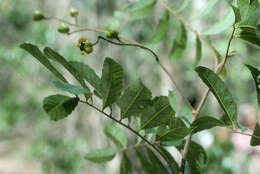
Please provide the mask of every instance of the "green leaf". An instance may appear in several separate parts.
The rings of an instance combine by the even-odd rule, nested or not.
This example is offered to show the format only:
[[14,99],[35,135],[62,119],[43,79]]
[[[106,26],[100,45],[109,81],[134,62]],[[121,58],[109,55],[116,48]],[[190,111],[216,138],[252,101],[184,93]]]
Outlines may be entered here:
[[147,174],[151,174],[155,172],[157,172],[153,170],[153,166],[150,162],[149,159],[148,161],[144,153],[140,150],[136,150],[137,157],[138,157],[140,161],[145,173]]
[[138,114],[139,114],[144,111],[144,110],[151,102],[151,98],[152,98],[150,90],[144,86],[144,85],[140,79],[137,80],[137,81],[132,84],[126,89],[124,93],[119,99],[117,102],[118,106],[120,107],[121,113],[121,119],[132,116]]
[[81,94],[89,94],[90,96],[91,92],[88,90],[83,88],[67,83],[62,82],[57,80],[54,80],[53,82],[56,87],[64,91],[66,91],[72,94],[76,94],[74,95]]
[[131,162],[128,158],[126,154],[127,153],[123,153],[123,156],[121,160],[120,169],[120,174],[133,174],[133,171]]
[[239,7],[240,11],[241,19],[240,25],[246,25],[255,27],[258,19],[259,13],[259,5],[258,0],[239,0]]
[[190,3],[191,5],[191,0],[184,0],[184,1],[179,9],[176,10],[177,13],[179,13],[183,11]]
[[[205,169],[207,165],[207,157],[206,153],[201,145],[198,144],[192,141],[191,140],[187,155],[187,161],[191,170],[191,174],[201,174],[205,173]],[[179,151],[180,150],[183,149],[184,145],[184,142],[181,146],[178,146]]]
[[205,32],[202,34],[208,35],[212,35],[220,33],[228,29],[234,24],[235,20],[235,16],[232,10],[233,9],[229,9],[226,15],[216,23],[212,26]]
[[101,90],[103,101],[103,109],[104,109],[112,104],[117,100],[121,93],[123,86],[123,70],[120,64],[119,64],[112,59],[107,57],[104,62],[103,68],[102,71],[101,84],[102,92]]
[[105,127],[104,131],[107,136],[112,139],[112,140],[117,146],[119,150],[123,149],[127,147],[127,138],[125,134],[121,128],[114,124],[113,125],[109,125]]
[[199,14],[192,19],[195,20],[205,17],[207,17],[213,10],[213,8],[218,1],[219,0],[210,0],[208,4],[207,2],[207,4],[205,7],[204,6],[200,12],[197,13]]
[[180,171],[178,170],[180,170],[178,164],[169,152],[163,147],[159,147],[162,152],[167,158],[170,162],[172,174],[179,174]]
[[232,124],[233,129],[237,128],[237,107],[235,103],[231,94],[223,81],[211,70],[205,67],[199,66],[201,67],[197,67],[195,70],[203,81],[209,88],[210,90],[214,95],[218,101],[220,105],[230,120]]
[[241,21],[241,17],[240,12],[238,8],[232,5],[231,6],[231,7],[235,16],[235,23],[237,23]]
[[92,162],[99,163],[103,163],[111,160],[115,157],[116,151],[114,149],[110,148],[106,148],[104,149],[100,149],[94,150],[86,154],[85,159],[90,161]]
[[245,26],[247,27],[240,26],[240,28],[235,30],[234,38],[239,38],[248,42],[255,45],[256,46],[260,47],[260,39],[257,35],[257,33],[256,29],[251,27],[252,28]]
[[170,105],[174,111],[177,111],[177,101],[175,96],[173,92],[169,90],[168,93],[168,98]]
[[101,85],[101,79],[99,77],[92,68],[91,69],[88,65],[81,62],[75,61],[71,61],[69,62],[75,69],[79,70],[78,71],[85,80],[94,87],[96,93],[97,92],[98,97],[99,96],[101,96],[101,90],[102,92]]
[[260,71],[256,68],[250,65],[246,65],[250,71],[253,77],[255,84],[257,92],[257,98],[258,104],[260,107]]
[[155,97],[153,100],[153,106],[149,107],[147,107],[144,111],[141,116],[141,129],[145,129],[152,128],[165,124],[169,123],[170,119],[175,115],[175,112],[171,107],[167,97],[165,96],[161,96],[159,97]]
[[177,30],[177,34],[170,52],[170,59],[173,60],[180,59],[182,56],[185,50],[187,42],[187,36],[185,28],[185,26],[181,23]]
[[169,130],[162,135],[156,138],[156,140],[161,141],[177,141],[182,139],[187,136],[187,135],[191,133],[191,131],[185,126],[181,127],[177,127],[169,129]]
[[201,59],[202,55],[202,47],[200,39],[196,36],[196,53],[194,66],[197,66]]
[[[59,63],[71,73],[80,84],[82,87],[90,91],[81,75],[80,74],[66,59],[50,48],[48,47],[47,46],[44,50],[44,53],[45,55],[53,60],[57,61]],[[85,94],[86,99],[89,99],[90,98],[92,94]]]
[[71,114],[77,105],[79,100],[79,98],[75,97],[69,97],[64,95],[60,95],[59,94],[55,95],[52,95],[45,98],[44,97],[43,104],[43,108],[48,115],[49,115],[49,119],[52,120],[57,121],[62,119],[66,117],[70,114]]
[[131,9],[129,11],[131,16],[131,20],[137,20],[142,19],[148,16],[153,13],[154,7],[156,3],[156,1],[154,0],[139,0],[137,4]]
[[253,137],[256,136],[260,137],[260,124],[258,123],[256,123],[253,135],[255,135],[253,136],[252,137],[250,143],[251,146],[256,146],[260,145],[260,139],[256,137]]
[[222,121],[212,117],[206,116],[205,116],[197,118],[191,125],[190,128],[191,129],[193,134],[194,134],[203,130],[212,128],[218,126],[225,126],[225,125]]
[[60,72],[58,72],[58,70],[49,62],[48,58],[44,56],[37,46],[34,45],[29,43],[24,43],[20,45],[21,48],[28,52],[35,58],[51,72],[59,79],[64,82],[68,82],[66,80]]
[[159,42],[163,40],[167,35],[169,28],[170,21],[169,23],[170,16],[168,11],[165,11],[161,19],[160,20],[154,35],[152,40],[151,43],[154,44]]
[[[158,174],[168,174],[168,171],[164,166],[160,160],[154,153],[150,148],[146,148],[147,153],[152,165],[153,165],[153,171],[157,171],[156,172]],[[156,173],[154,172],[152,172],[154,173]]]

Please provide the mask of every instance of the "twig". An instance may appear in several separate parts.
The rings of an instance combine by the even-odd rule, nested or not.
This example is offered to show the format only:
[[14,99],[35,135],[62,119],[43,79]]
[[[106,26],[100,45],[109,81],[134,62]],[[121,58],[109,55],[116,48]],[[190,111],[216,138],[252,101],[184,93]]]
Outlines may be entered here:
[[260,136],[255,135],[243,132],[237,131],[236,130],[231,132],[235,133],[240,134],[252,137],[254,137],[260,140]]

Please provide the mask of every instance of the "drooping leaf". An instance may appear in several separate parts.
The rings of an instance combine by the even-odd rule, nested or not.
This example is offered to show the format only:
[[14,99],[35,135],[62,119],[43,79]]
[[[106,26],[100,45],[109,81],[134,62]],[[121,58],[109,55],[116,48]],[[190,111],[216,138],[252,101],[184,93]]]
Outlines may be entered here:
[[190,3],[191,5],[191,0],[184,0],[184,1],[180,8],[177,9],[176,12],[179,13],[183,11]]
[[[256,138],[259,137],[260,137],[260,124],[258,123],[256,123],[253,135],[255,135],[253,136],[252,136],[250,143],[251,146],[256,146],[260,145],[260,139],[258,138]],[[256,137],[254,137],[254,136],[258,136]]]
[[194,66],[197,66],[201,59],[202,55],[202,47],[200,39],[197,37],[196,38],[196,53]]
[[38,47],[32,44],[28,43],[24,43],[20,45],[21,48],[28,52],[35,58],[51,72],[59,79],[64,82],[68,82],[66,80],[60,72],[58,72],[58,70],[49,62],[48,58],[44,56],[42,52],[40,51]]
[[185,126],[181,127],[178,127],[169,129],[167,132],[162,135],[158,137],[157,138],[158,141],[177,141],[182,139],[187,136],[187,135],[191,133],[191,131]]
[[260,47],[260,39],[257,35],[257,32],[255,28],[251,27],[246,27],[240,26],[240,28],[235,30],[234,38],[239,38],[248,42],[255,45],[256,46]]
[[[46,56],[59,63],[71,73],[71,75],[75,77],[75,78],[80,84],[83,88],[85,88],[90,91],[85,82],[83,78],[78,71],[78,70],[73,67],[66,59],[50,48],[49,47],[45,47],[47,48],[44,48],[44,52],[45,56]],[[85,94],[86,99],[89,99],[91,96],[91,94]]]
[[195,70],[198,74],[204,83],[208,86],[210,90],[214,95],[218,101],[218,102],[230,120],[232,124],[233,129],[235,129],[237,126],[237,106],[233,99],[232,95],[231,94],[223,81],[211,70],[205,67],[200,66],[195,69]]
[[[202,146],[192,141],[191,140],[187,155],[187,161],[191,170],[191,174],[201,174],[205,173],[205,169],[207,165],[207,155]],[[179,151],[180,150],[183,149],[184,145],[184,143],[180,146],[178,146]]]
[[160,20],[155,32],[155,33],[151,42],[152,43],[154,44],[159,42],[163,40],[167,35],[169,28],[169,23],[170,25],[169,20],[170,16],[168,11],[165,11],[161,19]]
[[172,174],[179,174],[179,168],[178,164],[173,157],[164,147],[160,147],[160,151],[161,150],[164,155],[165,153],[165,155],[170,162],[171,167],[172,171],[171,169]]
[[105,127],[104,131],[107,136],[112,139],[112,140],[117,146],[119,150],[126,148],[127,144],[127,138],[125,134],[121,128],[114,124],[110,125],[109,125]]
[[153,103],[152,106],[146,108],[142,114],[141,117],[141,129],[144,129],[156,127],[161,125],[169,123],[170,119],[174,116],[175,112],[171,107],[167,97],[165,96],[159,96],[161,97],[156,97],[153,99]]
[[205,32],[202,34],[208,35],[212,35],[220,33],[226,30],[227,29],[228,29],[234,24],[235,20],[235,16],[232,10],[233,9],[229,9],[226,15],[216,23],[212,26]]
[[168,91],[168,98],[170,105],[174,111],[177,111],[177,101],[175,96],[173,92],[172,91]]
[[91,69],[88,65],[81,62],[75,61],[71,61],[69,62],[75,69],[79,70],[78,71],[85,80],[95,88],[95,92],[99,93],[98,94],[98,96],[101,96],[101,79],[99,77],[92,68]]
[[182,56],[185,50],[187,43],[187,36],[185,26],[181,23],[179,27],[177,29],[176,39],[175,39],[172,47],[170,53],[170,59],[173,60],[180,59]]
[[72,94],[76,94],[74,95],[81,94],[91,94],[91,93],[88,89],[79,87],[71,84],[62,82],[57,80],[54,80],[53,82],[56,87],[64,91],[66,91]]
[[147,105],[149,105],[151,102],[151,94],[150,90],[146,87],[144,85],[140,79],[137,80],[137,81],[132,84],[126,89],[124,93],[119,99],[117,102],[118,106],[120,107],[121,113],[121,119],[126,118],[140,113],[143,112]]
[[94,150],[90,152],[87,153],[85,157],[85,159],[90,161],[92,162],[99,163],[103,163],[111,160],[115,157],[116,153],[116,151],[112,148],[107,148],[103,149],[100,149]]
[[195,20],[208,16],[211,12],[212,12],[213,8],[218,1],[219,0],[210,0],[205,7],[203,7],[201,11],[197,13],[199,14],[192,19]]
[[70,97],[63,95],[59,95],[59,94],[57,95],[52,95],[45,98],[44,97],[43,104],[43,108],[48,115],[50,120],[58,121],[66,117],[70,114],[71,114],[77,105],[79,100],[79,98],[75,97]]
[[252,26],[255,27],[258,19],[259,13],[259,5],[258,0],[239,0],[239,7],[240,11],[241,19],[240,25]]
[[240,12],[238,8],[232,5],[231,6],[231,7],[235,16],[235,23],[237,23],[241,21],[241,17]]
[[250,71],[253,77],[255,84],[257,92],[257,98],[258,104],[260,107],[260,71],[256,68],[250,65],[246,65]]
[[126,154],[127,153],[123,153],[122,160],[121,158],[120,170],[120,174],[132,174],[133,172],[131,161],[129,160]]
[[193,134],[194,134],[203,130],[212,128],[218,126],[225,126],[225,125],[222,121],[217,119],[213,117],[205,116],[197,118],[191,125],[190,128],[191,129]]
[[135,20],[142,19],[148,16],[153,13],[154,7],[156,3],[156,1],[154,0],[140,0],[133,8],[129,10],[131,16],[131,20]]
[[104,62],[103,68],[102,70],[101,85],[102,91],[101,91],[103,98],[103,109],[112,104],[117,100],[121,93],[123,86],[123,70],[120,64],[119,64],[112,59],[107,57]]
[[150,160],[152,165],[153,165],[153,171],[156,171],[157,174],[169,174],[167,169],[164,166],[160,160],[154,153],[151,149],[147,148],[146,149],[146,150],[148,154],[149,160]]

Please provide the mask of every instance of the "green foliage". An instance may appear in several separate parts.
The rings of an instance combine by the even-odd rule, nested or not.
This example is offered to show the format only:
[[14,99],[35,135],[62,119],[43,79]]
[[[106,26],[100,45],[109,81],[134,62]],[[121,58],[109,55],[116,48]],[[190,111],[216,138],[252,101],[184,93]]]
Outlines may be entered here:
[[250,71],[254,80],[256,88],[257,94],[257,98],[258,104],[260,107],[260,71],[256,68],[250,65],[246,65]]
[[70,114],[72,113],[72,112],[78,104],[79,98],[75,97],[69,97],[64,95],[60,95],[56,94],[58,95],[52,95],[45,98],[44,97],[43,103],[43,107],[45,111],[48,115],[50,120],[58,121],[66,117]]
[[72,94],[76,94],[74,95],[81,94],[89,94],[90,96],[91,92],[87,89],[85,89],[71,84],[62,82],[57,80],[53,81],[54,85],[58,88],[64,91],[66,91]]
[[256,146],[260,145],[260,139],[253,136],[255,136],[260,137],[260,124],[258,123],[256,123],[253,135],[250,142],[251,146]]
[[103,149],[94,150],[90,152],[89,152],[85,155],[85,159],[95,163],[103,163],[111,160],[115,157],[116,153],[116,151],[112,148],[105,148]]
[[219,0],[210,0],[206,6],[205,4],[205,8],[204,6],[201,11],[197,13],[199,14],[192,19],[195,20],[205,17],[207,17],[210,13],[215,5],[218,1]]
[[201,59],[202,55],[202,47],[200,39],[196,36],[196,50],[195,61],[194,66],[197,66]]
[[164,147],[160,147],[160,151],[161,150],[164,155],[165,153],[165,155],[170,162],[171,168],[172,169],[174,170],[170,171],[173,173],[171,174],[179,174],[179,169],[180,171],[179,166],[178,164],[173,157]]
[[120,174],[132,174],[133,172],[132,166],[131,162],[127,156],[126,153],[123,153],[122,160],[121,158],[120,170]]
[[129,12],[131,16],[131,20],[137,20],[142,19],[152,14],[152,13],[154,9],[154,5],[155,7],[156,1],[154,0],[141,0],[136,4],[135,5],[135,6],[129,10]]
[[125,134],[121,128],[114,124],[113,125],[109,125],[105,127],[104,131],[107,136],[112,139],[112,140],[117,146],[119,150],[121,150],[127,147],[127,138]]

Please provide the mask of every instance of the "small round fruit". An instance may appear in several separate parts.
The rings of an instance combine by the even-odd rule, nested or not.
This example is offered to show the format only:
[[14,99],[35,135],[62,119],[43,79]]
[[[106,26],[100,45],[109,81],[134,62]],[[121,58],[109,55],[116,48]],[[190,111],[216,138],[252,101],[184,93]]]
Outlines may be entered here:
[[58,32],[65,34],[63,33],[69,33],[70,29],[68,25],[63,23],[58,27]]
[[75,17],[78,16],[79,13],[77,9],[76,8],[72,8],[71,7],[70,12],[71,17]]
[[45,15],[44,17],[43,13],[39,12],[41,11],[36,10],[35,12],[34,10],[33,16],[32,16],[34,21],[39,21],[45,19]]
[[114,39],[118,38],[118,32],[115,30],[109,29],[106,33],[106,37],[110,39]]

